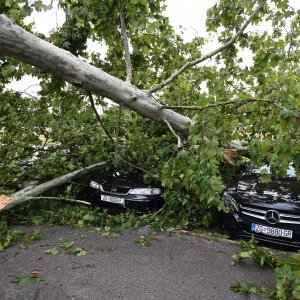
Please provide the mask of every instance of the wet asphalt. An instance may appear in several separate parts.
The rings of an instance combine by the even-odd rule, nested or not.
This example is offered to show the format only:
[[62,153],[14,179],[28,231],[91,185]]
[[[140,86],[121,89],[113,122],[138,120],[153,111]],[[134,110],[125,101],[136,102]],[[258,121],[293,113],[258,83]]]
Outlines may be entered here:
[[[246,296],[230,291],[230,284],[237,281],[244,281],[259,284],[269,288],[275,288],[275,279],[272,270],[259,268],[250,260],[234,266],[231,265],[231,256],[239,251],[239,247],[233,243],[211,241],[202,237],[176,233],[171,235],[164,233],[149,234],[149,229],[144,228],[137,230],[124,230],[120,232],[120,236],[102,236],[102,231],[96,228],[84,230],[61,226],[46,227],[41,225],[42,238],[24,248],[17,241],[0,254],[0,299],[16,300],[27,299],[63,300],[68,299],[101,299],[105,300],[120,299],[162,299],[166,300],[171,299],[267,299],[265,295],[257,295]],[[11,281],[22,274],[28,274],[33,273],[45,280],[39,283],[19,285]],[[76,256],[73,251],[78,247],[87,251],[84,256]],[[46,250],[57,248],[59,253],[55,255],[46,254]],[[67,242],[73,242],[72,247],[66,250],[60,246]],[[150,244],[148,247],[141,244],[147,235]],[[24,231],[30,232],[33,228],[27,227],[18,227]]]

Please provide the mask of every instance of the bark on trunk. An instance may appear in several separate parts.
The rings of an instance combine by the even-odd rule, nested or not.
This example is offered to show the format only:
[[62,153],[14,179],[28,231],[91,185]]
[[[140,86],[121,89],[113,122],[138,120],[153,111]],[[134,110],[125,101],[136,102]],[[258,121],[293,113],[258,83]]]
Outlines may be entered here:
[[132,85],[106,73],[102,70],[91,65],[78,58],[67,51],[59,48],[29,33],[20,27],[16,25],[8,18],[4,15],[0,15],[0,52],[46,71],[76,86],[82,87],[90,91],[110,99],[116,103],[127,107],[133,110],[142,116],[146,117],[155,121],[164,122],[165,119],[174,129],[183,133],[187,134],[187,129],[186,125],[193,120],[172,110],[167,109],[163,109],[161,104],[148,94]]
[[11,195],[8,203],[4,207],[0,208],[0,213],[7,210],[11,209],[15,206],[30,200],[34,197],[38,196],[51,189],[52,188],[65,184],[69,182],[80,175],[84,175],[84,174],[89,172],[106,164],[106,162],[104,161],[84,168],[53,179],[47,182],[34,186],[29,186]]

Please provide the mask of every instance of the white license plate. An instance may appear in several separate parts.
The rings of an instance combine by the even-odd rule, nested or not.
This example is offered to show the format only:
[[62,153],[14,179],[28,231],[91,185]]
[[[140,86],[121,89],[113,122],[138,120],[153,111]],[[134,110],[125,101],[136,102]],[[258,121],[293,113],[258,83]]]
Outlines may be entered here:
[[293,231],[291,230],[287,230],[279,228],[270,227],[252,223],[251,230],[252,231],[263,234],[276,237],[281,237],[288,238],[292,239]]
[[101,195],[101,200],[107,202],[111,203],[120,204],[124,205],[125,203],[125,199],[123,198],[111,196],[105,195]]

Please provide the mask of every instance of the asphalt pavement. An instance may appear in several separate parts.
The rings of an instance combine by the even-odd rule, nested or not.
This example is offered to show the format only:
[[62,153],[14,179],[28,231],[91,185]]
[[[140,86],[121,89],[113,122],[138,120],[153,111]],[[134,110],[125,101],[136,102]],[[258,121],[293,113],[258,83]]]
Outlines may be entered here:
[[[240,250],[238,246],[230,243],[212,241],[201,237],[176,233],[171,235],[165,233],[149,234],[149,229],[145,228],[137,230],[124,230],[119,233],[104,232],[96,228],[84,230],[61,226],[46,227],[41,225],[42,238],[25,248],[16,242],[0,254],[0,299],[16,300],[27,299],[37,300],[94,299],[108,300],[119,299],[127,300],[160,299],[183,299],[267,299],[263,295],[246,297],[228,289],[233,282],[240,281],[255,283],[271,288],[275,288],[275,278],[271,270],[261,268],[249,261],[233,266],[231,264],[231,256]],[[21,285],[11,282],[22,274],[32,274],[45,280],[39,283]],[[18,227],[24,231],[32,231],[31,227]],[[50,249],[55,255],[46,253]],[[77,257],[75,253],[83,255]]]

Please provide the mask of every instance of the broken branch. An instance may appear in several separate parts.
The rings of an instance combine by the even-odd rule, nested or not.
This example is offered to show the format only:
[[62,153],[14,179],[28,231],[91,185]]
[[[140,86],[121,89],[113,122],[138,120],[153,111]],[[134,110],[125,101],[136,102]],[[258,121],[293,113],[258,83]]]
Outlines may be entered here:
[[105,165],[108,162],[104,161],[81,169],[61,176],[41,184],[35,186],[30,189],[26,188],[11,195],[8,203],[4,206],[0,208],[0,213],[7,210],[11,209],[15,206],[30,200],[55,187],[65,184],[69,182],[76,177],[80,175],[83,175],[95,169]]
[[164,120],[164,121],[168,127],[169,129],[172,133],[177,139],[178,143],[177,141],[177,149],[181,148],[183,146],[180,136],[176,134],[176,133],[170,124],[167,120]]

